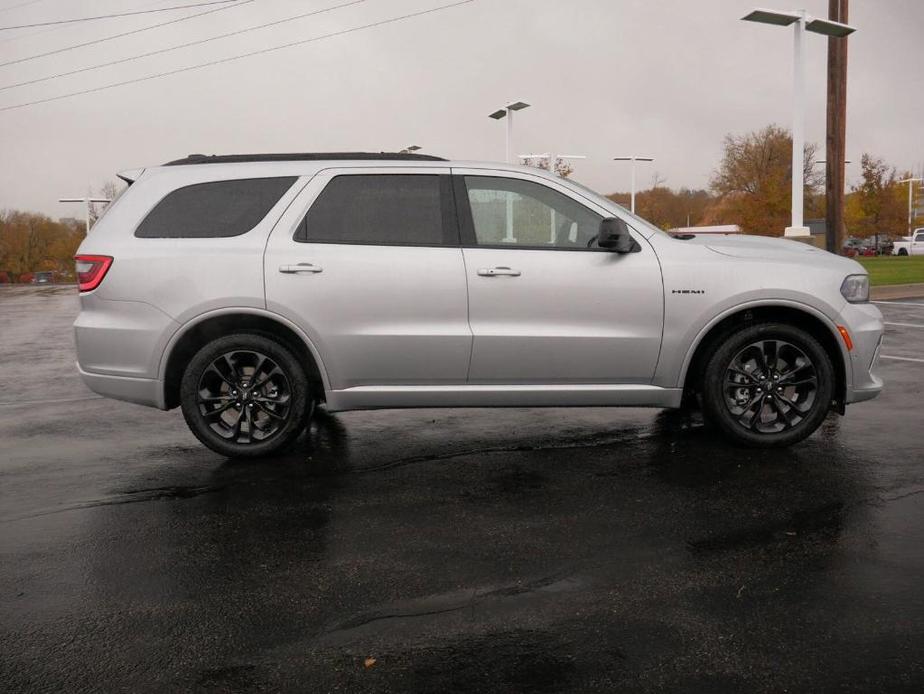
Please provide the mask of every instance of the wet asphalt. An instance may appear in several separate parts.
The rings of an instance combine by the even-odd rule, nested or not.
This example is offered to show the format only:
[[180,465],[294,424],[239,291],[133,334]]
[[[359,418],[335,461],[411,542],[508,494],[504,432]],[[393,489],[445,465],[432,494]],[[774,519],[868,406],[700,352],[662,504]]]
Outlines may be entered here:
[[[696,416],[655,410],[605,409],[424,410],[322,415],[293,452],[275,460],[234,462],[204,449],[187,430],[181,415],[93,397],[75,373],[70,325],[78,309],[74,288],[0,288],[0,691],[67,691],[547,692],[558,691],[922,691],[924,673],[924,361],[883,360],[886,393],[876,401],[851,406],[845,418],[832,415],[813,437],[788,451],[752,451],[733,447],[710,432]],[[890,324],[884,354],[923,360],[924,300],[880,305]]]

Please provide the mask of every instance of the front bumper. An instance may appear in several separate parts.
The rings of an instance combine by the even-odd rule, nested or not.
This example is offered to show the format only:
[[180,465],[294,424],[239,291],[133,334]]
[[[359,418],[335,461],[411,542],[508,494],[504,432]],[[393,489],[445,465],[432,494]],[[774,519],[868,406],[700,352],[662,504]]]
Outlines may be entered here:
[[883,388],[884,382],[877,374],[884,330],[882,315],[876,305],[867,304],[847,304],[840,315],[839,324],[847,328],[853,343],[853,350],[849,352],[849,367],[850,371],[845,401],[847,404],[865,401],[877,397]]

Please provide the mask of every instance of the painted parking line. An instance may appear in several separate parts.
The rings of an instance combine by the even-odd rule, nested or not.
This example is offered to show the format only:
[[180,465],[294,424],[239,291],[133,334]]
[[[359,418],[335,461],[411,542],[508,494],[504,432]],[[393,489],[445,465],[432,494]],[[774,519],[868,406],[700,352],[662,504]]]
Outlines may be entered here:
[[905,302],[893,301],[871,301],[871,303],[876,304],[886,305],[905,306],[911,306],[915,307],[924,308],[924,303]]
[[903,361],[907,361],[911,362],[924,363],[924,359],[918,358],[901,357],[897,356],[884,355],[880,355],[881,360],[882,359],[896,360]]
[[889,326],[905,327],[916,328],[920,328],[924,329],[924,324],[914,324],[894,322],[884,322],[884,325]]
[[103,399],[103,396],[95,395],[88,396],[53,399],[26,400],[11,402],[0,402],[0,407],[8,407],[28,405],[58,404],[80,402],[92,400]]

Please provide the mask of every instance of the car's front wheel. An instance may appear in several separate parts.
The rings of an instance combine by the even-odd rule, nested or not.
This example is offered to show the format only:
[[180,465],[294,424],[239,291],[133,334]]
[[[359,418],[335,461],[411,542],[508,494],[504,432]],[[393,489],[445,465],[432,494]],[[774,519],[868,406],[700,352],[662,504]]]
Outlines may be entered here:
[[302,367],[289,349],[266,336],[246,333],[222,337],[203,346],[189,362],[182,379],[180,391],[181,407],[188,426],[201,442],[218,453],[231,457],[255,457],[271,455],[290,445],[304,428],[310,411],[311,400],[308,380]]
[[703,406],[708,419],[733,441],[755,447],[779,447],[791,445],[807,437],[819,427],[829,411],[834,391],[834,373],[830,357],[816,339],[806,331],[791,325],[767,323],[749,326],[731,334],[719,345],[706,365],[703,387]]

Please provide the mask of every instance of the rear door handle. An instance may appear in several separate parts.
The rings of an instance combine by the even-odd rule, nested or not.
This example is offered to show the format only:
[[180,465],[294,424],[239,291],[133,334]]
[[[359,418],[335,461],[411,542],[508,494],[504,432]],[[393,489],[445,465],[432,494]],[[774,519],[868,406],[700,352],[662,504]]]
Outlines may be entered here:
[[293,265],[281,265],[279,268],[279,272],[289,274],[312,273],[319,273],[324,270],[321,266],[310,263],[301,263]]
[[495,266],[497,267],[485,268],[481,268],[477,270],[477,275],[487,277],[500,276],[506,276],[517,277],[521,275],[521,271],[505,266]]

